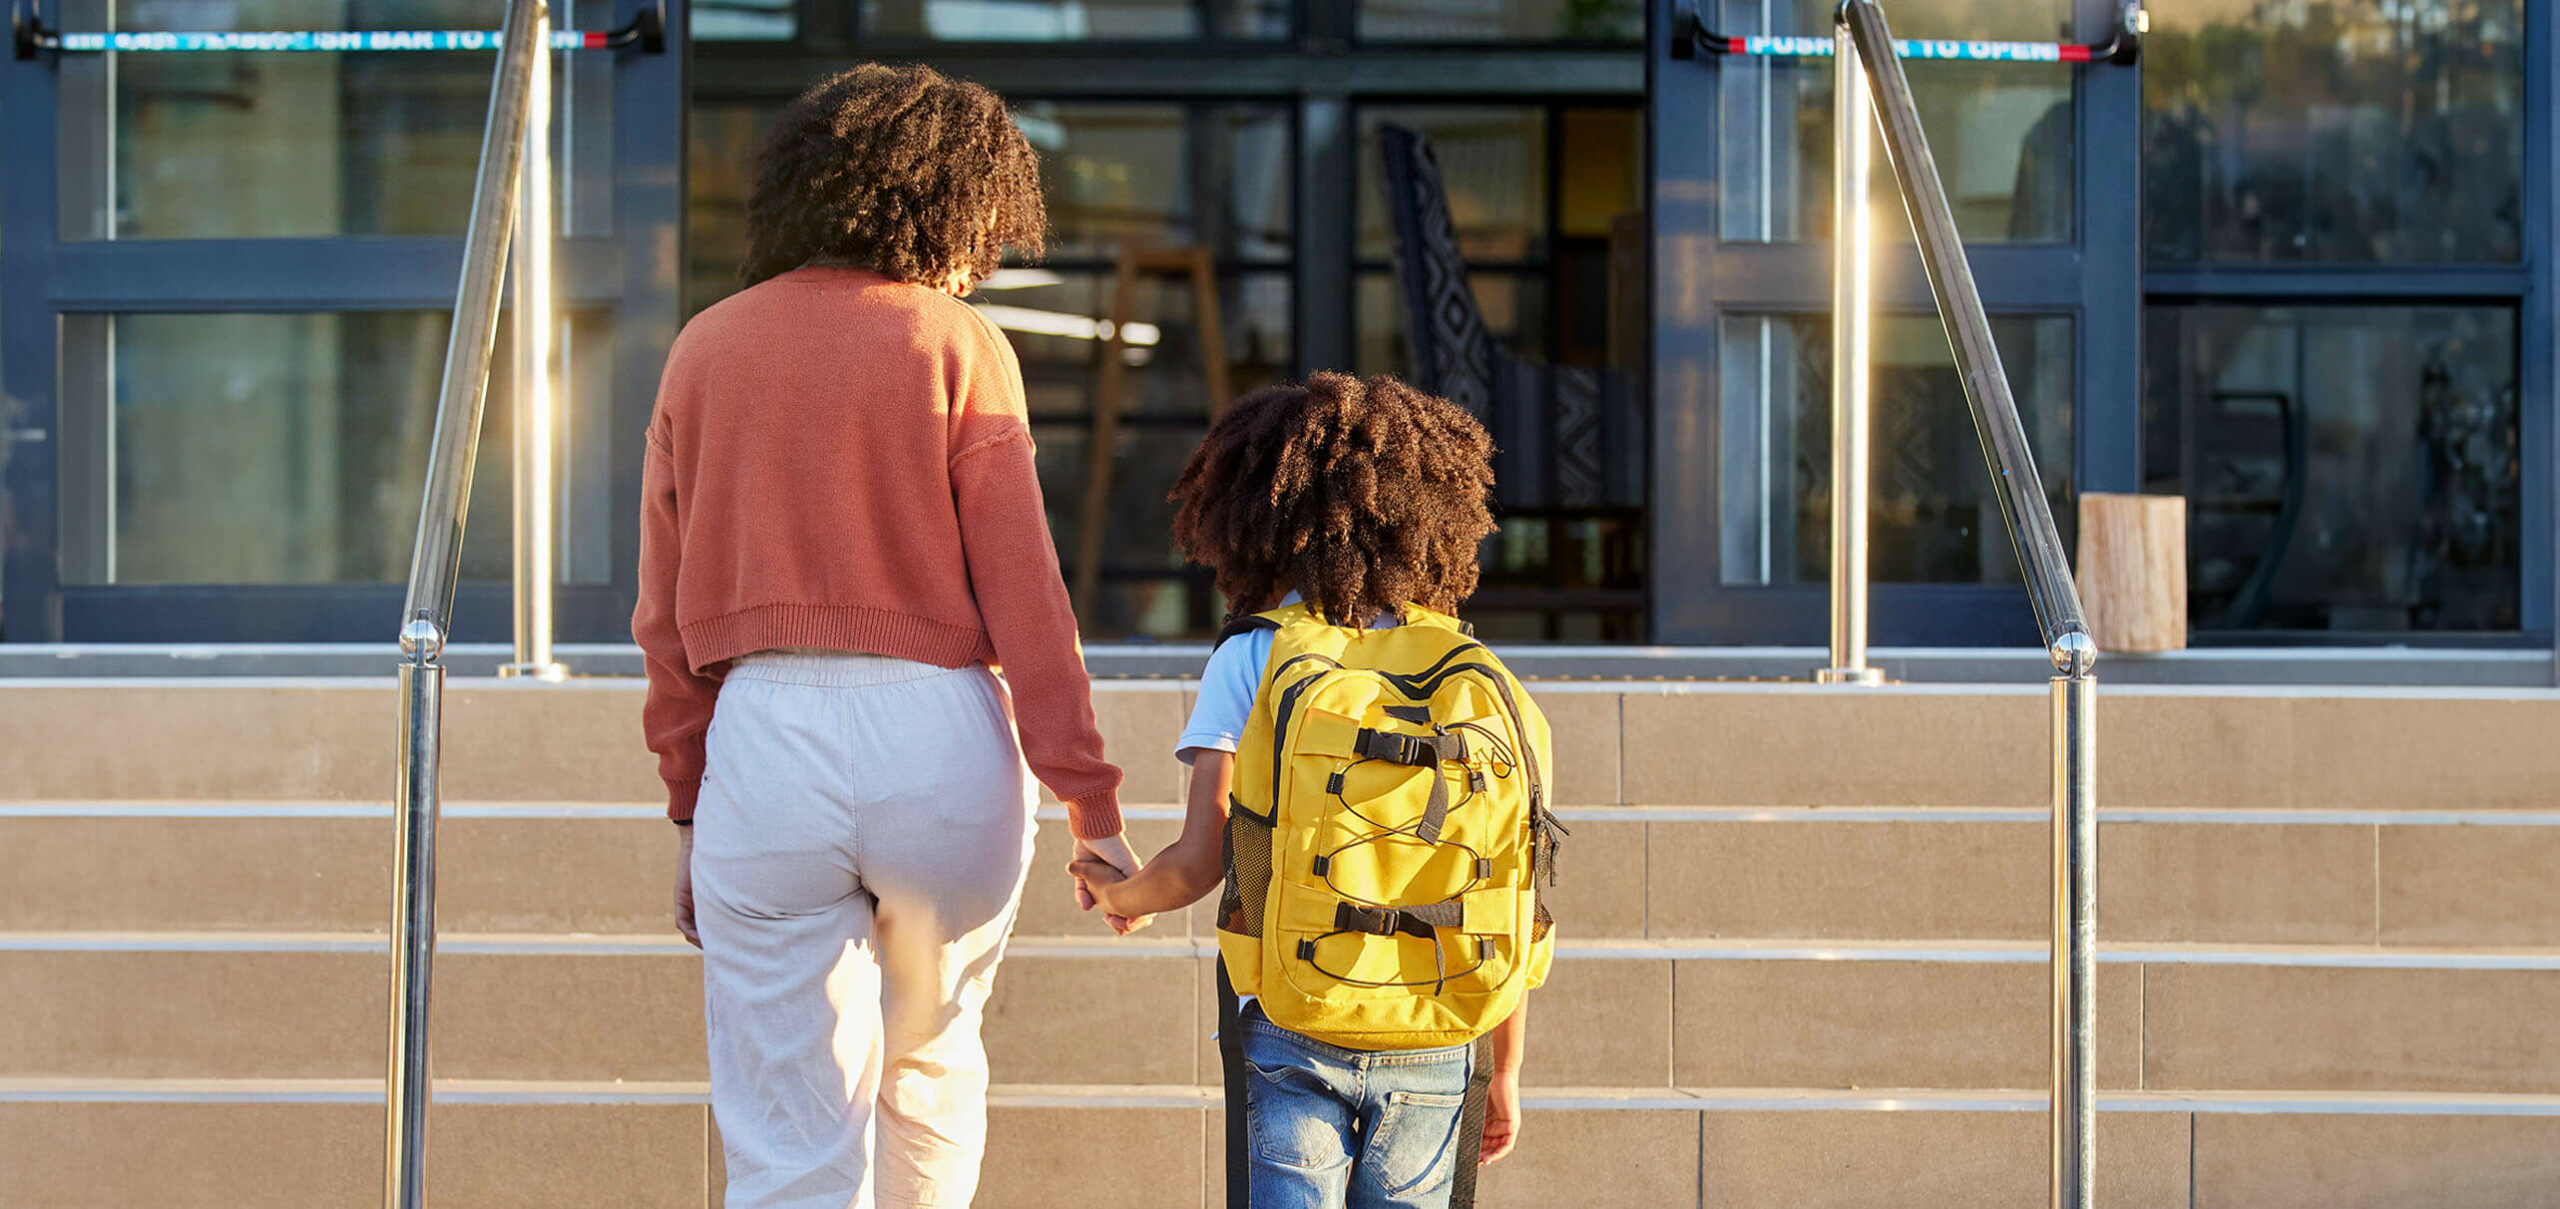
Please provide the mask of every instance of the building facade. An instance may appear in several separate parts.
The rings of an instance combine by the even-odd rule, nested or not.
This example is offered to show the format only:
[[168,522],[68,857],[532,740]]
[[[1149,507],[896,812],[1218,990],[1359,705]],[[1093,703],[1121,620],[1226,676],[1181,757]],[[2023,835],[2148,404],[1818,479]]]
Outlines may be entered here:
[[[1206,420],[1200,300],[1174,282],[1140,287],[1112,457],[1088,451],[1116,254],[1127,246],[1204,247],[1214,260],[1226,375],[1236,389],[1326,368],[1416,372],[1380,132],[1410,129],[1431,145],[1477,313],[1504,350],[1632,383],[1639,483],[1603,499],[1541,485],[1509,496],[1477,611],[1487,633],[1515,641],[1760,646],[1819,642],[1827,561],[1830,69],[1825,60],[1672,55],[1673,0],[667,0],[667,51],[564,51],[556,120],[565,393],[558,545],[563,640],[620,641],[634,588],[638,446],[663,352],[684,318],[733,289],[746,168],[763,121],[807,83],[863,59],[923,60],[1002,91],[1045,160],[1052,248],[981,292],[1022,352],[1058,546],[1076,559],[1088,516],[1102,518],[1092,641],[1199,636],[1223,606],[1168,545],[1163,492]],[[2192,621],[2199,645],[2549,649],[2553,635],[2553,15],[2525,0],[2159,0],[2138,64],[1914,62],[1909,70],[2048,488],[2067,530],[2080,491],[2186,496]],[[397,612],[488,85],[488,55],[456,51],[101,53],[50,50],[7,63],[0,170],[0,396],[6,445],[0,642],[383,642]],[[1875,640],[1890,646],[2001,646],[2028,642],[2031,622],[1950,359],[1901,220],[1885,218],[1875,393]],[[19,0],[54,30],[484,28],[488,4]],[[1903,37],[2101,42],[2120,15],[2113,0],[1902,0],[1887,7]],[[504,637],[510,408],[494,381],[467,548],[460,637]],[[1706,0],[1702,21],[1727,35],[1826,33],[1824,0]],[[564,25],[614,29],[639,0],[566,0]],[[1536,426],[1505,439],[1547,467]]]

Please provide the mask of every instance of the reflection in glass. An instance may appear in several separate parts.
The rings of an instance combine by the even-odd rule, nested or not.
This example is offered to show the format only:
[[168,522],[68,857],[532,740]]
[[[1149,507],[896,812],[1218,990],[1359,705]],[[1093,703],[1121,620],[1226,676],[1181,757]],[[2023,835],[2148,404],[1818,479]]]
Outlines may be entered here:
[[2144,48],[2146,250],[2154,262],[2511,262],[2521,257],[2524,91],[2522,0],[2319,0],[2171,0],[2153,6],[2153,31]]
[[[1170,542],[1171,506],[1165,499],[1178,472],[1204,434],[1211,404],[1201,367],[1197,309],[1189,287],[1171,280],[1142,282],[1135,292],[1133,346],[1127,349],[1122,418],[1105,509],[1103,592],[1090,638],[1197,636],[1214,630],[1223,610],[1202,572],[1186,568]],[[1110,274],[1023,269],[1002,273],[972,298],[1004,327],[1022,363],[1047,514],[1062,559],[1072,559],[1078,546],[1087,483],[1088,441],[1104,344],[1091,329],[1047,321],[1045,317],[1083,319],[1110,314],[1113,279]],[[1221,275],[1220,300],[1231,387],[1240,393],[1285,378],[1292,367],[1290,282],[1285,271]]]
[[799,35],[797,0],[692,0],[690,7],[690,37],[695,42],[746,41],[751,42],[792,41]]
[[1288,33],[1289,0],[861,0],[862,32],[869,37],[892,40],[998,41],[1029,42],[1190,40],[1204,38],[1274,38]]
[[[1905,69],[1963,238],[1972,243],[2057,243],[2072,239],[2074,129],[2071,67],[2060,64],[1905,61]],[[1720,194],[1721,238],[1738,242],[1827,241],[1832,224],[1832,62],[1828,59],[1728,59],[1719,70],[1724,178],[1733,185]],[[2069,0],[1930,0],[1896,5],[1892,15],[1896,36],[2048,41],[2071,37]],[[1721,33],[1829,36],[1832,5],[1829,0],[1724,0]],[[1885,216],[1875,225],[1880,239],[1910,239],[1897,188],[1879,148],[1873,203]]]
[[[1492,340],[1523,358],[1546,360],[1547,319],[1542,275],[1482,271],[1470,275],[1469,282]],[[1356,367],[1363,374],[1385,373],[1411,378],[1414,372],[1406,331],[1406,310],[1399,283],[1391,273],[1370,270],[1358,277]]]
[[[1831,473],[1829,316],[1751,316],[1729,316],[1722,325],[1720,409],[1720,576],[1727,585],[1781,585],[1828,583]],[[1991,486],[1971,413],[1941,325],[1933,315],[1880,316],[1873,348],[1871,572],[1874,582],[1960,584],[2021,582],[2015,556]],[[2071,321],[2062,317],[1992,316],[1993,331],[2053,512],[2068,541],[2072,530]]]
[[[75,582],[131,584],[306,584],[399,582],[408,574],[449,316],[433,313],[169,314],[70,317],[65,324],[66,346],[112,351],[102,363],[66,358],[66,398],[105,399],[108,417],[65,415],[65,429],[84,435],[65,449],[65,561]],[[504,374],[493,376],[466,536],[462,571],[467,578],[504,581],[510,573],[510,410]],[[506,364],[504,320],[496,364]]]
[[2256,306],[2189,303],[2148,308],[2144,444],[2146,490],[2188,497],[2190,608],[2201,630],[2512,631],[2519,628],[2521,518],[2516,312],[2503,306]]
[[[67,128],[90,145],[64,149],[62,232],[67,239],[459,234],[466,221],[490,83],[491,55],[471,52],[224,53],[140,53],[66,58],[62,90]],[[175,0],[138,0],[115,6],[114,29],[126,31],[411,28],[492,28],[492,7],[464,0],[422,0],[400,5],[354,7],[325,0],[237,0],[216,4]],[[66,29],[109,29],[97,19],[108,5],[75,5],[65,16]],[[111,133],[96,130],[84,110],[111,121]]]
[[1436,157],[1461,253],[1473,265],[1528,261],[1545,255],[1548,220],[1547,111],[1536,107],[1453,106],[1366,107],[1361,112],[1362,142],[1357,193],[1358,253],[1365,261],[1391,258],[1392,240],[1380,190],[1379,125],[1394,124],[1418,131],[1430,144]]
[[1629,42],[1642,38],[1645,18],[1643,0],[1359,0],[1357,35],[1361,40],[1436,42],[1576,41]]
[[1018,104],[1014,118],[1039,153],[1050,224],[1049,260],[1108,259],[1124,244],[1151,246],[1204,245],[1223,259],[1282,260],[1291,255],[1291,148],[1286,110],[1265,107],[1055,103],[1033,101]]
[[[1014,116],[1040,155],[1050,223],[1048,263],[1106,265],[1124,243],[1152,246],[1207,245],[1223,261],[1285,263],[1292,248],[1291,153],[1287,111],[1261,106],[1019,102]],[[708,101],[695,104],[690,121],[687,306],[695,312],[734,290],[736,269],[745,254],[743,214],[754,152],[778,105]]]

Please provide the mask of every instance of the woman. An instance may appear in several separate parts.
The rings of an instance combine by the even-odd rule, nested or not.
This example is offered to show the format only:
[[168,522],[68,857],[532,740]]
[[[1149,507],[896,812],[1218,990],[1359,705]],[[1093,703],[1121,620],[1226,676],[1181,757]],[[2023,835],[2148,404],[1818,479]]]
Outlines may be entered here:
[[749,200],[745,289],[696,317],[674,342],[647,437],[640,599],[632,624],[650,674],[643,728],[659,758],[679,836],[676,923],[703,951],[713,1110],[726,1147],[729,1207],[964,1206],[973,1196],[984,1139],[987,1072],[979,1024],[1031,855],[1035,775],[1066,803],[1078,851],[1134,871],[1117,812],[1118,769],[1106,761],[1038,487],[1018,366],[1003,336],[958,297],[995,269],[1005,246],[1038,253],[1044,221],[1033,152],[993,93],[925,69],[868,65],[830,79],[790,104],[760,150]]

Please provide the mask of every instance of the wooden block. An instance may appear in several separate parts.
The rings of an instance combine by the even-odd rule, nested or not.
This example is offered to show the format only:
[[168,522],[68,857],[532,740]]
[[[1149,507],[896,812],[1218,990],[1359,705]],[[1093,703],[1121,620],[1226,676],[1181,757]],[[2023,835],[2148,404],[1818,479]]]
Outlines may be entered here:
[[2184,497],[2086,493],[2080,496],[2077,583],[2091,629],[2102,650],[2142,652],[2184,649],[2187,634],[2186,503]]

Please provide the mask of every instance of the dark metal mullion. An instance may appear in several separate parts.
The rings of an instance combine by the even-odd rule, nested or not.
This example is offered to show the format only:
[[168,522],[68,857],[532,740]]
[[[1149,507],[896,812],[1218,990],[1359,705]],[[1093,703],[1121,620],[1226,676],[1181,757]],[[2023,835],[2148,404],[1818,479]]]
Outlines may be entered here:
[[[1717,243],[1714,251],[1711,290],[1720,310],[1740,312],[1831,309],[1828,244]],[[2082,254],[2067,245],[1975,245],[1965,247],[1986,306],[1998,313],[2073,312],[2083,306]],[[1905,243],[1878,247],[1873,295],[1879,309],[1932,311],[1935,305],[1916,248]]]
[[[1719,87],[1723,65],[1670,60],[1673,21],[1650,19],[1644,64],[1650,87],[1644,169],[1654,265],[1650,285],[1649,496],[1653,512],[1646,530],[1650,641],[1665,644],[1758,642],[1761,632],[1720,624],[1719,609],[1743,598],[1720,583],[1719,515],[1722,457],[1718,424],[1722,299],[1714,285],[1729,245],[1718,242],[1721,123]],[[1819,605],[1805,616],[1820,617]]]
[[0,639],[22,642],[60,640],[62,620],[59,604],[57,463],[62,436],[57,407],[56,324],[47,295],[58,238],[57,191],[51,186],[58,161],[57,93],[52,64],[40,60],[1,62],[0,174],[18,186],[0,191],[0,227],[9,234],[0,247],[0,391],[0,472],[13,516],[14,539],[0,545]]
[[1300,376],[1320,370],[1350,367],[1354,359],[1354,276],[1350,267],[1356,242],[1356,189],[1361,141],[1351,100],[1341,94],[1309,94],[1297,102],[1297,160],[1294,186],[1297,287],[1293,299],[1296,367]]
[[[2524,298],[2542,277],[2529,252],[2534,237],[2528,224],[2528,264],[2370,266],[2280,265],[2167,269],[2151,268],[2142,273],[2143,294],[2154,297],[2337,300],[2359,297],[2394,300],[2463,300]],[[2528,163],[2547,153],[2528,142]]]
[[2532,49],[2525,62],[2525,259],[2532,282],[2522,301],[2516,346],[2523,356],[2519,372],[2521,466],[2520,621],[2524,632],[2540,636],[2547,650],[2560,630],[2560,582],[2560,550],[2559,487],[2552,481],[2560,471],[2560,451],[2555,451],[2555,434],[2560,434],[2560,342],[2549,338],[2560,317],[2553,295],[2560,279],[2560,156],[2553,147],[2560,134],[2560,23],[2551,4],[2527,4],[2525,46]]
[[1633,51],[1565,51],[1508,47],[1461,52],[1355,50],[1332,54],[1271,42],[1221,42],[1154,47],[953,43],[868,47],[860,54],[818,53],[787,46],[724,44],[700,47],[696,70],[703,96],[725,100],[788,100],[822,77],[866,61],[923,62],[1010,95],[1073,98],[1288,100],[1312,96],[1383,96],[1454,100],[1491,96],[1513,100],[1585,97],[1637,98],[1643,95],[1641,62]]
[[[46,270],[34,278],[48,305],[64,311],[330,311],[450,308],[461,257],[459,237],[359,237],[92,241],[55,245]],[[563,239],[557,296],[568,306],[609,305],[622,299],[625,262],[635,253],[626,236]]]
[[[2080,252],[2080,312],[2074,325],[2073,492],[2137,493],[2142,490],[2141,422],[2143,389],[2141,243],[2141,79],[2139,66],[2100,65],[2075,71],[2077,239]],[[2116,0],[2078,0],[2079,31],[2102,33],[2121,18]]]
[[[616,621],[602,632],[578,633],[562,618],[563,634],[618,639],[628,632],[620,623],[637,602],[643,442],[665,356],[684,320],[688,132],[691,110],[692,41],[688,35],[691,0],[666,0],[671,55],[627,57],[615,75],[616,186],[615,193],[617,258],[626,269],[611,327],[612,365],[608,427],[613,444],[610,536]],[[560,292],[570,297],[580,285],[573,246]],[[657,0],[620,0],[633,9]],[[852,0],[813,0],[817,3],[847,5]]]

